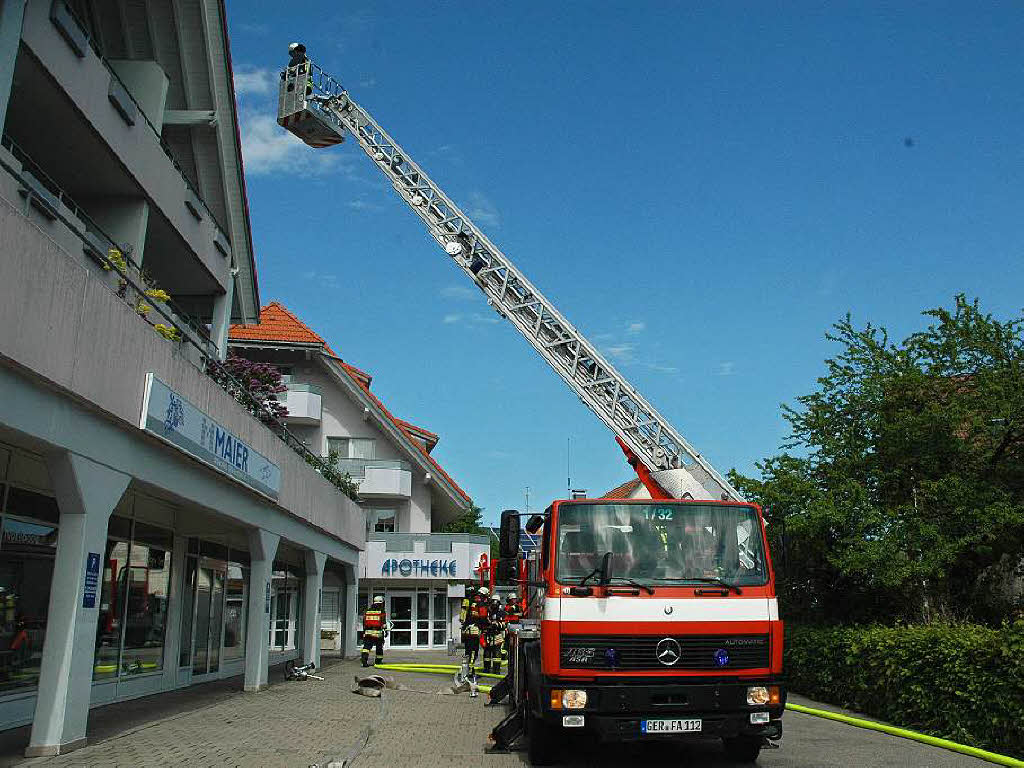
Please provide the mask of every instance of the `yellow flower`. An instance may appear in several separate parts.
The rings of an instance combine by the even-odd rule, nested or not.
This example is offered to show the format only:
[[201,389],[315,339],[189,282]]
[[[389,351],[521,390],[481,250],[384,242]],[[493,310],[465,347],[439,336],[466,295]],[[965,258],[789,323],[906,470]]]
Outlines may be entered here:
[[169,294],[162,289],[149,289],[144,292],[146,296],[156,301],[163,302],[167,302],[170,298]]
[[181,341],[181,334],[177,329],[161,323],[154,324],[154,330],[159,334],[165,338],[172,341]]

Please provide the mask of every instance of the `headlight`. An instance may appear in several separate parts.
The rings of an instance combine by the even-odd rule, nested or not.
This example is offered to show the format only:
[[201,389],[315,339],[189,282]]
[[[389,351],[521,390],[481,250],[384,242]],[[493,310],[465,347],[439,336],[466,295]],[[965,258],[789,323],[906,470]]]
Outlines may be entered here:
[[769,695],[768,688],[764,686],[753,686],[747,688],[746,699],[748,705],[764,705],[768,703],[769,699]]
[[582,709],[586,707],[587,701],[587,693],[583,690],[564,690],[562,697],[562,704],[565,709]]

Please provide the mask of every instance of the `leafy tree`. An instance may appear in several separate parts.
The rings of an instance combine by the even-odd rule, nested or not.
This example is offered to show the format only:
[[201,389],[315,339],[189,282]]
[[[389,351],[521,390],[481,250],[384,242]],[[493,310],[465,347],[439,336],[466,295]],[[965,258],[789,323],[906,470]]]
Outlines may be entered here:
[[760,479],[732,475],[739,489],[765,506],[783,593],[792,615],[832,620],[900,618],[925,621],[940,615],[996,620],[1021,603],[1008,586],[1024,560],[1024,317],[1001,321],[981,311],[978,303],[958,294],[952,307],[925,311],[932,324],[899,343],[892,342],[885,330],[871,325],[857,329],[848,314],[826,337],[840,346],[839,354],[828,360],[817,390],[782,408],[792,432],[784,453],[759,463]]
[[498,543],[483,524],[482,516],[485,510],[472,503],[469,508],[460,515],[443,526],[438,532],[451,533],[468,533],[488,536],[490,544],[490,556],[492,560],[498,558],[499,554]]

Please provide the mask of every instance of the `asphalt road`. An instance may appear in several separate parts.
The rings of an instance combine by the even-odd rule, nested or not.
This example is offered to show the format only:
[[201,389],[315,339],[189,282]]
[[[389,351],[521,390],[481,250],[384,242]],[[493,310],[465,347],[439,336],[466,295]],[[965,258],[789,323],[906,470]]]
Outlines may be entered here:
[[[525,751],[512,754],[488,754],[479,733],[488,731],[506,713],[505,707],[483,707],[484,696],[472,700],[466,695],[437,697],[424,702],[424,694],[396,691],[391,693],[380,729],[352,765],[367,768],[381,765],[381,759],[393,765],[438,765],[483,766],[487,768],[527,765]],[[993,764],[947,750],[788,710],[784,716],[784,734],[779,749],[763,750],[757,764],[765,768],[979,768]],[[638,765],[647,768],[691,766],[722,768],[739,765],[725,758],[719,739],[709,739],[680,744],[666,742],[603,745],[572,738],[564,745],[564,759],[559,765],[571,768]],[[438,689],[445,678],[388,672],[398,680],[421,691]],[[844,711],[797,696],[790,696],[791,702],[826,710]],[[425,746],[436,744],[440,749],[424,753]],[[461,724],[455,728],[443,725],[454,721]],[[436,728],[444,730],[435,743]],[[419,739],[411,731],[416,730],[419,723]]]

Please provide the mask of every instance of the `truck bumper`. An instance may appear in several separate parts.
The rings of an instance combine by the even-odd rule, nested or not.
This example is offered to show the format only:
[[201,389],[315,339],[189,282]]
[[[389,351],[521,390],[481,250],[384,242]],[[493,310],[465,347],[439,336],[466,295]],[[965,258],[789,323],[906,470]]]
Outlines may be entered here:
[[[670,739],[676,740],[709,737],[761,736],[773,740],[782,736],[782,718],[786,697],[785,688],[776,680],[746,680],[741,683],[735,681],[693,684],[626,684],[608,685],[545,681],[542,702],[549,703],[551,689],[569,689],[586,690],[588,699],[586,708],[578,710],[558,710],[545,707],[542,718],[551,726],[605,741],[646,741]],[[641,725],[644,720],[701,720],[700,731],[653,733],[645,732]],[[746,688],[756,685],[777,686],[780,690],[780,702],[774,705],[754,706],[746,704]],[[768,713],[768,722],[751,723],[751,713]],[[572,717],[582,715],[582,726]]]

